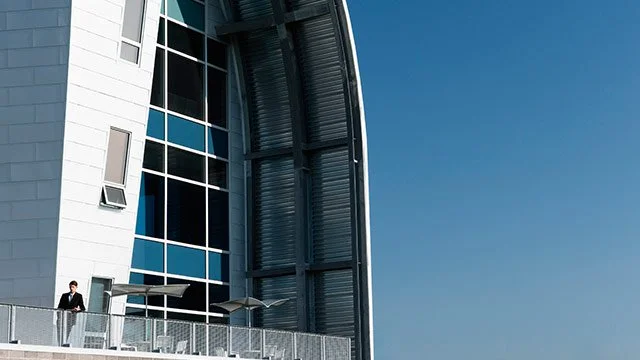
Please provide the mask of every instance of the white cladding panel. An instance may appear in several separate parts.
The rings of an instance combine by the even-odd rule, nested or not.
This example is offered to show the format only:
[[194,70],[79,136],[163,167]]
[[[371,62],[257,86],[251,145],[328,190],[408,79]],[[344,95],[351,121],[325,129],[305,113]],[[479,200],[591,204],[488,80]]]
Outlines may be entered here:
[[[72,1],[66,119],[64,133],[64,152],[62,166],[60,216],[55,294],[66,292],[69,280],[78,280],[80,290],[88,300],[91,276],[114,278],[115,282],[128,282],[132,251],[140,182],[144,142],[154,62],[155,46],[160,8],[160,0],[147,0],[140,63],[134,64],[121,59],[119,55],[123,13],[125,0]],[[130,149],[125,185],[127,204],[126,209],[118,210],[100,206],[101,190],[103,183],[109,131],[112,126],[131,132]],[[115,298],[112,312],[124,312],[123,299]]]
[[45,306],[51,306],[54,289],[54,277],[60,194],[60,182],[64,121],[69,35],[70,0],[44,1],[18,0],[2,0],[0,4],[0,302]]

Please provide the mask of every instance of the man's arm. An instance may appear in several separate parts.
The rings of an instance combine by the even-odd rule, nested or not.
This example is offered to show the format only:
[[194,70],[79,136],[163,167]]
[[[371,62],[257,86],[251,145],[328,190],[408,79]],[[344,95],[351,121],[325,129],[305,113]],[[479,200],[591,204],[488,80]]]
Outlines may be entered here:
[[80,311],[86,311],[85,304],[84,306],[83,298],[81,294],[77,294],[79,295],[79,301],[78,305],[80,309]]
[[64,293],[60,298],[57,308],[60,309],[64,309],[63,303],[64,297]]

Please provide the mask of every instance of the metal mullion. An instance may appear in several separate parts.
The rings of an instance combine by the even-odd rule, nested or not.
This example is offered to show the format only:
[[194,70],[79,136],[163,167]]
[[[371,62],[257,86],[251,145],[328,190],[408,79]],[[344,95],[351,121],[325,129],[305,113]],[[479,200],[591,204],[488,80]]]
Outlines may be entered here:
[[[207,314],[205,323],[209,323],[209,315],[210,309],[209,305],[210,289],[208,281],[209,281],[209,258],[210,258],[208,249],[209,247],[209,215],[210,211],[209,192],[210,191],[207,187],[205,194],[205,257],[205,277],[207,281],[205,292],[205,298],[206,304],[205,308]],[[203,81],[204,99],[204,120],[208,123],[209,110],[208,91],[208,68],[207,64],[208,56],[208,48],[206,32],[208,23],[207,11],[208,5],[205,1],[204,6],[204,27],[205,31],[204,35],[204,59],[205,61]],[[205,157],[205,182],[209,185],[209,158]],[[210,131],[208,127],[204,127],[205,147],[205,152],[208,153],[209,145],[208,132]]]
[[[228,74],[228,69],[225,69],[218,66],[214,64],[208,62],[206,57],[204,61],[190,55],[184,53],[172,48],[168,45],[158,44],[156,44],[156,46],[165,50],[169,50],[170,52],[201,64],[205,64],[217,70]],[[136,44],[131,44],[134,45]]]
[[170,47],[167,47],[167,50],[173,53],[181,56],[192,61],[197,62],[202,65],[206,65],[206,62],[195,57],[178,51]]
[[[168,60],[168,46],[164,50],[164,85],[163,89],[164,93],[164,99],[163,103],[164,107],[164,142],[164,181],[165,185],[164,208],[164,241],[164,253],[163,257],[164,267],[163,271],[164,273],[163,281],[166,286],[167,284],[167,278],[166,274],[168,269],[167,258],[168,246],[166,241],[168,238],[168,180],[167,176],[168,172],[168,147],[167,143],[168,139],[168,85],[169,87],[168,70],[169,65]],[[165,17],[164,36],[164,41],[165,45],[169,44],[167,19]],[[163,318],[167,318],[167,296],[163,295],[164,299],[163,300],[164,309]],[[164,3],[165,15],[168,11],[167,0],[162,0]]]

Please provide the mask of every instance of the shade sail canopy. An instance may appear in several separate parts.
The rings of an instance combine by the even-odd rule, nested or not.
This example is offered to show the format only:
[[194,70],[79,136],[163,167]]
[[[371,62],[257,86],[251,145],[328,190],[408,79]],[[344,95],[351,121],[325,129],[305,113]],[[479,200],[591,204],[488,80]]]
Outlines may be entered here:
[[190,284],[157,285],[148,285],[126,284],[113,284],[111,291],[107,291],[112,297],[126,295],[142,295],[146,296],[165,295],[175,297],[182,297],[184,293]]
[[242,298],[234,299],[219,303],[212,303],[210,304],[224,309],[229,312],[233,312],[240,309],[244,309],[251,310],[262,307],[267,308],[280,305],[289,300],[290,299],[266,300],[261,300],[251,297],[244,297]]

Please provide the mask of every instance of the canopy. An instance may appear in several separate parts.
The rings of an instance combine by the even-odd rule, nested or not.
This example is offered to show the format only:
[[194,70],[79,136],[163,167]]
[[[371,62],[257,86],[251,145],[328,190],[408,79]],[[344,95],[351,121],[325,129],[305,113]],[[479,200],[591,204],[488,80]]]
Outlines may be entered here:
[[231,312],[241,309],[253,310],[257,308],[263,307],[267,308],[280,305],[289,299],[269,300],[261,300],[251,297],[244,297],[241,298],[230,300],[220,303],[212,303],[211,305],[217,306]]
[[164,295],[181,298],[186,290],[191,284],[153,285],[123,284],[113,284],[111,290],[104,292],[110,295],[110,302],[112,297],[126,295],[141,295],[145,297],[145,317],[148,317],[148,296],[159,296]]
[[148,285],[126,284],[113,284],[111,291],[105,291],[113,297],[124,295],[142,295],[146,296],[165,295],[176,297],[182,297],[184,293],[190,284],[157,285]]
[[247,310],[248,320],[248,324],[251,328],[251,316],[249,312],[257,308],[261,308],[262,307],[267,308],[280,305],[289,300],[288,298],[284,299],[272,300],[261,300],[251,297],[244,297],[235,299],[234,299],[219,303],[212,303],[210,304],[224,309],[230,313],[240,309],[244,309]]

